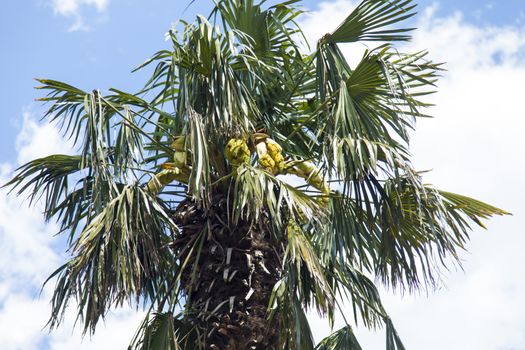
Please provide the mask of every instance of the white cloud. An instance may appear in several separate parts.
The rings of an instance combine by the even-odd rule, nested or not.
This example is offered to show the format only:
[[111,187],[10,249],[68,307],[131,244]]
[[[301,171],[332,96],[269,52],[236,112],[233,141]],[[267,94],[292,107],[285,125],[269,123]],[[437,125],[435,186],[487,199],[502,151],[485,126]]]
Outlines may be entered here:
[[[44,334],[41,331],[49,314],[48,301],[37,300],[40,287],[45,279],[60,263],[60,257],[53,249],[53,234],[57,232],[55,225],[44,223],[42,217],[42,207],[37,203],[35,207],[30,208],[24,199],[13,194],[9,195],[3,189],[0,193],[0,248],[2,252],[0,256],[0,325],[0,342],[5,349],[36,349]],[[46,151],[67,151],[66,147],[60,147],[61,143],[56,142],[59,137],[57,131],[50,125],[39,127],[29,113],[24,113],[22,132],[17,137],[18,164],[40,156]],[[0,182],[5,184],[11,174],[14,167],[10,164],[2,164],[0,168]]]
[[358,2],[356,1],[340,0],[329,2],[322,2],[318,5],[318,9],[311,11],[306,11],[301,18],[301,27],[308,41],[313,44],[325,34],[334,31],[337,27],[349,14],[349,9],[353,9]]
[[[59,229],[52,223],[48,224],[44,223],[42,217],[42,208],[37,202],[33,208],[29,208],[28,203],[24,201],[27,197],[27,191],[22,197],[16,196],[16,191],[9,195],[3,189],[0,193],[0,248],[3,253],[0,256],[0,271],[1,281],[9,284],[9,288],[24,288],[24,284],[28,284],[33,287],[40,284],[42,277],[58,264],[58,257],[51,247],[54,241],[53,236]],[[17,164],[22,164],[30,160],[53,153],[66,153],[70,151],[70,145],[62,140],[57,130],[51,125],[39,125],[28,111],[23,116],[23,126],[17,138]],[[14,166],[5,163],[0,165],[0,183],[5,184],[11,175]]]
[[42,329],[47,320],[48,311],[47,302],[43,302],[25,294],[10,293],[10,295],[2,301],[3,305],[0,309],[0,324],[2,324],[0,331],[0,341],[3,349],[10,350],[16,350],[20,349],[29,350],[37,350],[43,338],[43,334]]
[[40,123],[33,117],[31,113],[27,111],[23,113],[23,122],[21,130],[17,136],[16,143],[16,149],[18,153],[17,160],[18,164],[23,164],[33,159],[45,156],[51,154],[65,153],[66,154],[71,152],[72,147],[72,143],[64,139],[54,124],[44,123],[45,124]]
[[85,22],[83,11],[88,8],[94,8],[99,14],[105,12],[109,4],[109,0],[52,0],[52,5],[54,13],[62,16],[72,18],[75,22],[69,27],[69,31],[89,30],[90,28]]
[[[472,233],[469,252],[462,255],[465,271],[452,271],[448,273],[447,287],[426,296],[398,296],[382,291],[384,301],[408,349],[473,349],[484,350],[507,349],[525,349],[525,323],[521,317],[525,312],[525,281],[521,278],[525,273],[525,265],[521,262],[522,248],[525,244],[523,233],[525,205],[521,197],[525,191],[525,160],[522,155],[525,145],[525,116],[521,105],[525,78],[525,26],[477,26],[466,22],[460,13],[442,18],[436,16],[435,8],[425,9],[419,20],[414,39],[402,51],[429,50],[434,60],[447,62],[447,69],[438,86],[439,92],[431,98],[436,105],[430,112],[436,118],[420,120],[412,144],[415,165],[420,169],[434,169],[425,179],[438,187],[476,197],[513,212],[513,217],[497,218],[490,221],[488,233],[478,230]],[[353,7],[350,1],[340,0],[329,4],[323,3],[304,23],[309,39],[315,40],[333,28]],[[359,329],[363,347],[368,350],[384,349],[383,334],[371,333]],[[316,318],[312,317],[317,340],[328,334],[329,328]],[[354,63],[362,51],[355,47],[343,49]]]
[[55,350],[68,350],[72,349],[87,350],[114,349],[127,349],[128,346],[136,330],[144,316],[144,312],[138,312],[134,309],[127,307],[111,312],[108,316],[104,324],[98,327],[95,335],[91,337],[87,335],[82,339],[81,328],[77,328],[72,334],[72,322],[73,316],[70,312],[69,322],[59,329],[53,331],[48,340],[49,348]]
[[0,331],[0,342],[3,350],[35,350],[42,349],[45,343],[50,350],[68,350],[72,349],[87,350],[110,349],[126,349],[143,317],[145,312],[139,312],[129,307],[122,308],[111,312],[103,323],[99,324],[96,334],[92,338],[88,335],[82,336],[81,324],[74,328],[75,316],[74,304],[70,306],[65,315],[65,322],[59,328],[49,332],[44,327],[48,320],[50,313],[49,301],[51,297],[51,288],[46,288],[45,292],[38,298],[27,291],[11,291],[8,297],[3,300],[0,309],[0,323],[2,327]]

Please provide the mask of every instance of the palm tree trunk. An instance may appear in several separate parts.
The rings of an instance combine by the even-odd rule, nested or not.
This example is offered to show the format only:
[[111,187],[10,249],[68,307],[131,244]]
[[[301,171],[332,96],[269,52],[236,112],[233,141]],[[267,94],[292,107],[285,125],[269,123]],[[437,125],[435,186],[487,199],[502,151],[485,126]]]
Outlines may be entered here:
[[241,221],[235,226],[228,222],[225,196],[215,196],[210,208],[205,210],[188,200],[181,203],[177,209],[174,217],[181,230],[181,237],[176,240],[180,242],[180,261],[184,262],[189,255],[188,263],[182,273],[181,282],[191,314],[190,317],[199,330],[205,349],[220,350],[277,349],[279,338],[279,326],[276,320],[269,321],[267,315],[268,304],[273,287],[281,276],[281,262],[283,254],[283,245],[271,238],[264,229],[268,224],[268,218],[263,218],[256,222]]

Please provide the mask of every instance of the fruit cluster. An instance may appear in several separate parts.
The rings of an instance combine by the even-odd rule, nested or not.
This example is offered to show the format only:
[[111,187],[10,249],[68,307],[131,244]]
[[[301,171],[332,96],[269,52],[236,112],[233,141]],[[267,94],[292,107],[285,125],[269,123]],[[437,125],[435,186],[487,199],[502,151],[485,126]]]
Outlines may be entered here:
[[283,156],[281,152],[282,150],[281,146],[277,142],[267,137],[264,141],[257,143],[256,148],[259,159],[259,164],[273,174],[278,174],[282,173],[285,167],[285,161]]
[[245,139],[233,138],[228,141],[228,142],[225,148],[225,157],[232,165],[237,166],[248,163],[250,158],[251,153]]

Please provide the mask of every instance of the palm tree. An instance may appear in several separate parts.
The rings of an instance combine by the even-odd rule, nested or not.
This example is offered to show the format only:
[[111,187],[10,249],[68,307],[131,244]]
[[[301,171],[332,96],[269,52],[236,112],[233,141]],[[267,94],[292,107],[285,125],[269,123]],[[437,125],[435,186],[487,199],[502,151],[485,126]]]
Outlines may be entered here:
[[[295,20],[301,13],[292,0],[269,6],[249,0],[220,0],[207,18],[201,16],[178,31],[168,32],[173,48],[160,51],[138,68],[153,67],[151,76],[141,91],[131,94],[115,89],[88,92],[55,80],[39,79],[50,107],[44,118],[58,122],[64,135],[74,142],[78,155],[50,155],[22,165],[8,185],[19,193],[28,192],[31,201],[43,198],[46,219],[59,221],[62,233],[67,235],[71,258],[48,278],[56,281],[49,327],[59,326],[68,303],[74,307],[85,332],[93,332],[108,310],[126,303],[144,306],[149,311],[131,343],[130,349],[361,349],[351,327],[360,321],[369,328],[386,327],[386,349],[405,349],[382,303],[374,280],[396,290],[416,291],[439,285],[442,268],[458,262],[458,251],[464,249],[472,223],[483,226],[482,219],[507,213],[480,201],[427,186],[410,162],[409,135],[416,119],[424,116],[425,96],[431,93],[442,65],[429,61],[426,52],[399,53],[392,43],[409,40],[410,29],[393,26],[415,14],[412,0],[365,0],[332,32],[319,39],[314,50],[305,49],[305,39]],[[331,323],[342,301],[352,304],[354,314],[345,316],[346,326],[315,345],[305,310],[315,309]],[[377,48],[365,50],[360,62],[352,68],[340,50],[340,45],[359,41],[378,42]]]

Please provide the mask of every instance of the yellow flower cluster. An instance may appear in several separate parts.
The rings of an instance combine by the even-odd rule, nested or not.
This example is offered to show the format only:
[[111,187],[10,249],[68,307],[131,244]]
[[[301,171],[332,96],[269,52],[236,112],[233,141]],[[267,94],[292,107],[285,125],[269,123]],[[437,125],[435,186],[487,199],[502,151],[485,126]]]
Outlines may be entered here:
[[[255,134],[252,141],[255,145],[255,149],[257,153],[260,165],[270,172],[275,175],[284,173],[293,174],[304,179],[310,185],[314,187],[321,192],[322,196],[319,198],[319,202],[324,205],[328,204],[328,197],[330,190],[320,171],[312,162],[306,161],[285,161],[281,146],[276,142],[265,134]],[[158,193],[163,187],[171,182],[176,180],[183,183],[187,183],[191,172],[191,168],[187,163],[187,154],[184,136],[176,136],[172,142],[171,147],[174,151],[173,156],[173,161],[165,163],[161,165],[162,171],[156,174],[152,180],[148,183],[148,189],[154,193]],[[245,139],[239,138],[231,138],[226,145],[224,153],[226,158],[233,166],[237,166],[249,163],[252,151],[250,149]]]
[[236,138],[231,138],[228,142],[225,148],[225,156],[228,161],[234,166],[238,166],[244,163],[248,163],[250,158],[251,153],[247,144],[245,140]]
[[259,142],[256,146],[257,151],[259,158],[259,164],[269,171],[274,174],[278,174],[283,172],[285,165],[284,157],[281,152],[282,150],[281,146],[277,142],[267,137],[264,141]]

